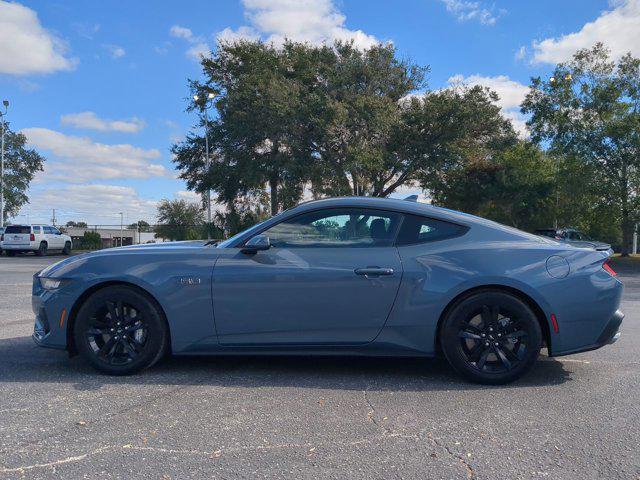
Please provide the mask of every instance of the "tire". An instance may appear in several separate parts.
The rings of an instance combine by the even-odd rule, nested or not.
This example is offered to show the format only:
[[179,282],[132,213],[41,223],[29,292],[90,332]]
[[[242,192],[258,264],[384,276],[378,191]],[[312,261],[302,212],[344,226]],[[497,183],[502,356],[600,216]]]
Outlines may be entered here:
[[64,255],[68,255],[71,253],[71,249],[72,247],[70,242],[65,242],[64,249],[63,247],[62,254]]
[[80,355],[98,371],[112,375],[127,375],[135,373],[151,366],[163,357],[169,347],[169,333],[163,314],[151,299],[136,289],[125,286],[111,286],[99,290],[86,300],[78,312],[73,328],[75,345]]
[[448,313],[441,326],[440,340],[444,355],[455,370],[468,379],[477,383],[497,385],[511,382],[521,377],[532,368],[538,357],[542,344],[542,333],[537,317],[528,305],[518,298],[508,293],[495,290],[483,290],[462,299]]
[[39,256],[46,256],[47,252],[47,243],[45,242],[41,242],[37,251],[36,250],[36,255]]

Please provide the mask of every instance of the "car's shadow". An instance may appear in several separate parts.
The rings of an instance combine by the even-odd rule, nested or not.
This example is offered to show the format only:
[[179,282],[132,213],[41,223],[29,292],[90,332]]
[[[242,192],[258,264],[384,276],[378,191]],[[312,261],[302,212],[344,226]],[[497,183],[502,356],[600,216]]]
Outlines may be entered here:
[[[462,390],[495,388],[468,383],[456,375],[444,359],[407,358],[256,356],[172,357],[139,374],[125,377],[116,377],[98,374],[79,357],[69,358],[66,352],[38,348],[28,336],[0,340],[0,383],[31,383],[36,382],[71,383],[78,390],[97,390],[106,385],[120,384],[177,385],[204,385],[253,388],[260,387],[289,387],[325,389],[396,391],[417,391]],[[542,355],[533,370],[522,379],[510,384],[507,388],[515,388],[558,385],[571,380],[571,373],[565,369],[562,363]]]

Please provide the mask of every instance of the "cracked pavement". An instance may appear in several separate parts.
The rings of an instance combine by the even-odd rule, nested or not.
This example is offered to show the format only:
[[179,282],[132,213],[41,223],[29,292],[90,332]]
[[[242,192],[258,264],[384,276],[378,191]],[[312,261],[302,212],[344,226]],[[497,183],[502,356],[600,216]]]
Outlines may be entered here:
[[172,358],[137,376],[121,378],[98,375],[78,358],[69,359],[65,353],[37,348],[30,339],[33,318],[30,306],[30,276],[57,258],[0,258],[0,478],[223,478],[351,478],[515,479],[520,478],[640,479],[640,410],[638,403],[640,388],[640,276],[622,275],[626,288],[622,307],[626,314],[621,341],[598,351],[556,359],[542,357],[529,376],[507,387],[486,387],[465,383],[441,360],[407,359],[244,357]]

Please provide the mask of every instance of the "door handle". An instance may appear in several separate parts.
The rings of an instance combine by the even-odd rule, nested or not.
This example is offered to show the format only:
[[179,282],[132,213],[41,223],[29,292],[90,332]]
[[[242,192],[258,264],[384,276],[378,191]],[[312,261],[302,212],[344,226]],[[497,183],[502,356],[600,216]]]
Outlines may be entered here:
[[354,270],[354,273],[358,275],[363,275],[368,277],[371,276],[393,275],[394,271],[392,268],[370,267],[363,268],[358,268]]

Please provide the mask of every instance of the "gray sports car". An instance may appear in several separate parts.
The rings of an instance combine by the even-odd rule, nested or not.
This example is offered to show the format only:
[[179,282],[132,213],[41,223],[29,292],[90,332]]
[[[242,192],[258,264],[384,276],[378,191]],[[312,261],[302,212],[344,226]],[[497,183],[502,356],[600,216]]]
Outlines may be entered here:
[[462,213],[413,202],[389,199],[349,197],[319,200],[297,206],[216,245],[202,241],[130,246],[75,256],[48,267],[34,276],[32,305],[36,316],[33,338],[40,345],[78,353],[99,371],[111,374],[129,374],[150,366],[165,355],[242,354],[421,356],[429,357],[442,353],[459,373],[474,381],[493,384],[509,382],[521,376],[533,366],[543,345],[552,357],[593,349],[615,342],[624,315],[618,310],[623,287],[606,261],[610,253],[564,244]]

